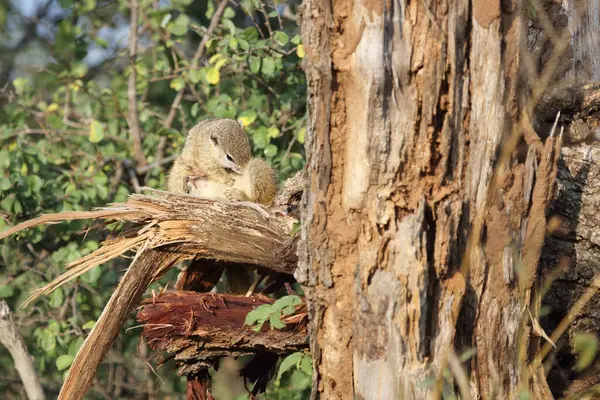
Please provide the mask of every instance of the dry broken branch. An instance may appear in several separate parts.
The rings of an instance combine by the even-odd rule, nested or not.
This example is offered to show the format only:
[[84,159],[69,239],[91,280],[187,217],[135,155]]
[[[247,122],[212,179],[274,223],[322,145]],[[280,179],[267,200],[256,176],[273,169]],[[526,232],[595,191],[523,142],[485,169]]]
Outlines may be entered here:
[[[2,239],[21,230],[48,223],[74,219],[102,219],[128,222],[127,230],[117,238],[106,241],[98,250],[67,265],[67,271],[50,283],[34,292],[24,305],[28,304],[43,294],[48,294],[65,283],[99,265],[105,263],[130,251],[134,251],[151,242],[151,248],[162,248],[166,251],[171,246],[176,245],[181,253],[185,255],[182,259],[203,258],[250,265],[274,273],[292,274],[296,266],[295,243],[289,235],[294,218],[279,216],[253,203],[223,203],[191,196],[173,194],[152,189],[153,196],[132,194],[126,203],[119,203],[93,211],[85,212],[70,212],[45,215],[18,225],[0,235]],[[155,271],[155,278],[159,277],[166,271],[158,267]]]
[[171,292],[144,301],[142,308],[138,315],[138,321],[144,324],[142,336],[154,350],[169,352],[167,359],[175,358],[179,369],[177,373],[188,376],[188,393],[210,394],[208,382],[194,379],[206,375],[208,367],[218,364],[218,360],[223,356],[234,357],[251,354],[255,355],[251,362],[239,371],[244,380],[253,384],[252,395],[265,391],[267,382],[272,378],[279,356],[308,348],[307,317],[306,305],[299,306],[294,314],[281,318],[288,325],[283,329],[269,330],[265,324],[260,332],[256,332],[248,326],[244,326],[246,315],[259,305],[274,303],[267,297],[259,295],[250,297],[189,292]]
[[[59,399],[81,399],[91,384],[98,367],[115,339],[129,310],[135,305],[150,283],[158,278],[176,263],[188,259],[203,259],[217,260],[244,265],[275,274],[293,274],[296,265],[295,240],[290,234],[295,219],[285,215],[289,209],[289,198],[280,200],[273,209],[269,210],[252,203],[224,203],[192,196],[180,195],[150,189],[152,196],[135,194],[129,197],[128,201],[89,212],[71,212],[47,215],[19,224],[0,235],[2,239],[21,230],[49,223],[75,219],[99,219],[125,222],[125,227],[119,235],[106,240],[98,250],[68,265],[66,272],[44,287],[34,292],[27,302],[31,302],[40,295],[46,294],[90,269],[131,251],[137,251],[137,255],[118,285],[92,331],[79,351],[59,395]],[[290,196],[297,197],[296,192],[288,190]]]
[[142,335],[153,350],[169,352],[180,364],[179,374],[197,373],[210,362],[222,356],[236,357],[263,351],[279,355],[301,350],[308,348],[306,309],[303,305],[294,314],[283,319],[287,325],[285,329],[271,331],[265,324],[260,332],[255,332],[248,326],[244,326],[246,315],[259,305],[274,303],[267,297],[258,295],[250,297],[231,295],[219,295],[190,292],[169,292],[155,298],[144,300],[143,305],[138,315],[138,321],[144,324]]

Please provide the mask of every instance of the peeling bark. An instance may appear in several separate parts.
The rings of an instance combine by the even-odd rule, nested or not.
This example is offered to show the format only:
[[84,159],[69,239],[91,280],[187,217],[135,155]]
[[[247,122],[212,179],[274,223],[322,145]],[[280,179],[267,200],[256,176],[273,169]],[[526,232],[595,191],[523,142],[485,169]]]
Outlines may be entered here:
[[474,398],[513,398],[525,389],[538,399],[550,394],[542,370],[528,367],[538,345],[538,263],[546,231],[546,213],[553,197],[561,144],[560,127],[542,143],[535,133],[522,158],[515,149],[527,126],[521,108],[520,58],[525,38],[523,11],[516,2],[484,1],[318,1],[306,0],[302,12],[302,34],[307,56],[304,66],[308,77],[309,119],[307,134],[307,182],[302,205],[302,232],[296,278],[308,286],[311,344],[315,366],[313,397],[331,399],[364,398],[431,398],[456,389],[454,382],[443,377],[449,355],[475,348],[478,353],[463,367],[470,377],[470,395]]

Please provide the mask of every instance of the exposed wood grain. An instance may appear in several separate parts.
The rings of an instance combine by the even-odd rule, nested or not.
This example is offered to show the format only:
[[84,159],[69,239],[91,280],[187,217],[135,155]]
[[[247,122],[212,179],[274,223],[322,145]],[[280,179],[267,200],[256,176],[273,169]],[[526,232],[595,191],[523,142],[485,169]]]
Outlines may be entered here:
[[181,260],[182,255],[174,251],[163,251],[152,248],[150,243],[140,251],[122,278],[92,330],[78,352],[72,364],[67,377],[61,389],[58,400],[77,400],[82,399],[89,388],[92,384],[98,368],[119,332],[129,310],[136,305],[142,295],[152,280],[157,266],[165,268]]
[[280,355],[308,348],[306,308],[300,305],[293,315],[283,318],[288,326],[283,329],[271,330],[266,323],[259,333],[244,325],[247,314],[260,305],[274,303],[268,297],[257,295],[249,297],[234,295],[220,295],[189,292],[169,292],[143,301],[137,317],[139,322],[143,324],[142,336],[152,348],[158,351],[166,351],[172,354],[178,362],[180,374],[196,373],[216,359],[223,356],[235,357],[262,352],[267,352]]

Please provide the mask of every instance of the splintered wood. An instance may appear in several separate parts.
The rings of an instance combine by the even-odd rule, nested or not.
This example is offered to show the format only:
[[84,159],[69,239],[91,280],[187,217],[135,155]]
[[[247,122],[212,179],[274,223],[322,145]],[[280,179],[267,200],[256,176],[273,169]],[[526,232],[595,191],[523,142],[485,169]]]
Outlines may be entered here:
[[[50,292],[91,269],[130,252],[137,252],[135,257],[113,293],[102,314],[77,354],[59,395],[59,399],[82,399],[91,385],[97,370],[118,334],[129,311],[136,306],[147,287],[178,262],[191,259],[236,264],[240,267],[256,269],[276,277],[287,276],[290,280],[297,263],[295,249],[297,238],[291,234],[294,223],[294,204],[303,188],[300,173],[287,186],[269,210],[254,203],[230,203],[148,189],[152,195],[131,195],[126,202],[86,212],[69,212],[44,215],[11,228],[0,234],[0,240],[22,230],[45,224],[76,219],[88,219],[124,222],[124,228],[114,236],[104,241],[99,249],[69,264],[65,273],[31,295],[26,304]],[[171,332],[175,336],[165,340],[171,345],[185,344],[185,340],[211,338],[211,343],[222,343],[220,352],[200,341],[196,346],[197,353],[190,347],[176,356],[183,360],[216,357],[220,354],[249,354],[254,345],[256,351],[273,352],[273,356],[306,347],[306,328],[297,321],[288,321],[294,329],[277,332],[254,332],[243,325],[245,315],[257,304],[265,304],[266,298],[219,299],[212,297],[183,304],[167,295],[162,300],[173,302],[146,304],[145,311],[150,318],[157,307],[173,307],[177,312],[169,312],[162,317],[173,317],[178,321],[165,320],[175,327],[180,323],[183,330]],[[218,268],[202,278],[184,282],[185,286],[194,285],[207,290],[218,280]],[[191,389],[201,384],[198,374],[188,376]],[[263,388],[263,373],[258,379],[256,387]],[[277,361],[266,363],[266,369],[270,371]],[[166,330],[154,331],[148,325],[149,332],[167,334]],[[231,345],[233,351],[227,352],[227,344]],[[230,319],[219,320],[228,314]],[[187,333],[179,337],[178,332]]]
[[139,322],[143,324],[142,336],[153,350],[169,352],[177,360],[180,367],[178,373],[187,375],[199,372],[219,357],[224,356],[236,357],[261,352],[265,352],[280,355],[308,348],[307,321],[307,314],[305,306],[299,307],[294,315],[283,319],[287,326],[283,329],[270,330],[266,323],[260,332],[256,332],[243,324],[247,314],[260,305],[274,303],[268,297],[259,295],[250,297],[181,291],[167,293],[144,300],[137,316]]
[[[255,203],[223,203],[197,197],[152,190],[147,190],[154,196],[134,194],[124,203],[118,203],[92,211],[49,214],[21,223],[0,234],[0,240],[22,230],[45,224],[76,219],[101,219],[107,221],[119,221],[128,223],[125,230],[116,237],[105,241],[96,251],[69,264],[67,271],[48,284],[34,292],[25,302],[24,306],[32,302],[42,295],[46,295],[67,282],[96,267],[131,251],[137,251],[143,247],[167,249],[176,246],[180,255],[179,261],[194,258],[202,258],[248,265],[274,273],[292,275],[298,261],[295,252],[296,239],[289,237],[295,219],[284,214],[281,209],[285,204],[278,205],[273,213]],[[158,266],[155,271],[153,281],[161,277],[169,268]]]

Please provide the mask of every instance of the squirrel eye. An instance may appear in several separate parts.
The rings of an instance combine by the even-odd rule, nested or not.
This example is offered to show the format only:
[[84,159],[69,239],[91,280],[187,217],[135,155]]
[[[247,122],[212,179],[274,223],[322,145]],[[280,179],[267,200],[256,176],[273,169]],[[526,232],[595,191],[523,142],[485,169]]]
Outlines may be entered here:
[[228,161],[233,162],[234,162],[232,157],[228,154],[227,153],[226,157]]
[[218,146],[218,139],[216,135],[211,135],[211,139],[214,144],[214,145]]

